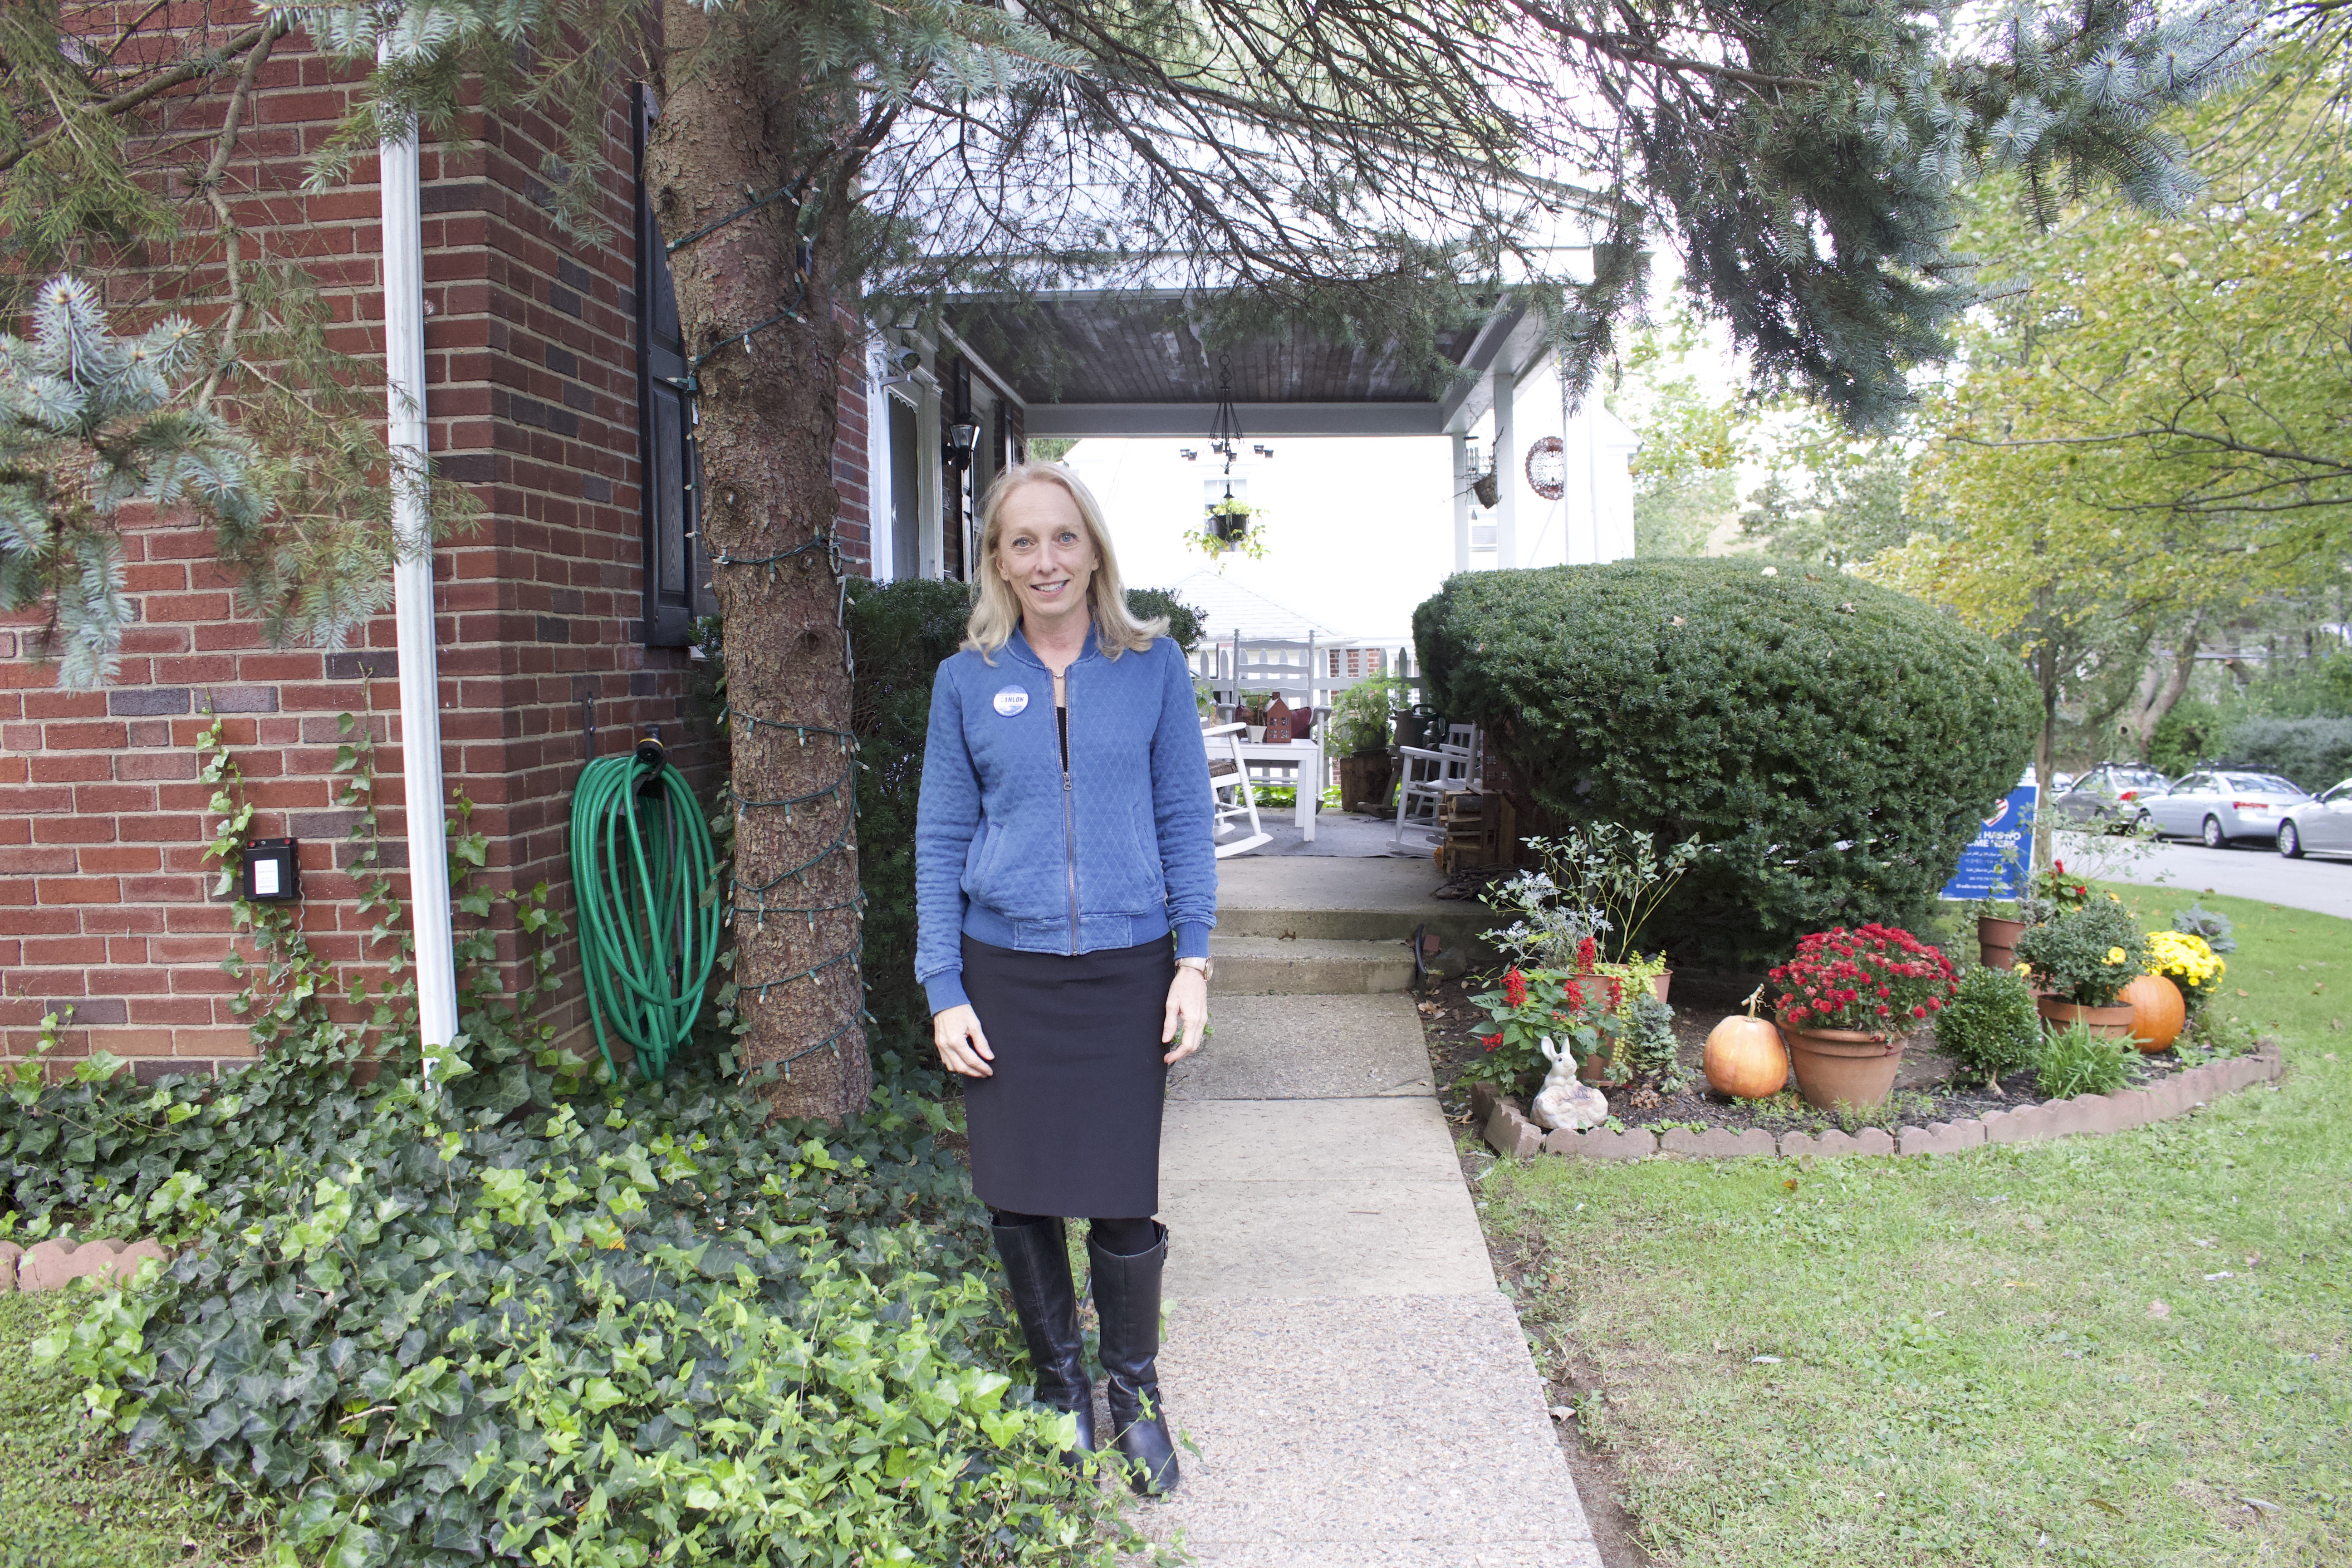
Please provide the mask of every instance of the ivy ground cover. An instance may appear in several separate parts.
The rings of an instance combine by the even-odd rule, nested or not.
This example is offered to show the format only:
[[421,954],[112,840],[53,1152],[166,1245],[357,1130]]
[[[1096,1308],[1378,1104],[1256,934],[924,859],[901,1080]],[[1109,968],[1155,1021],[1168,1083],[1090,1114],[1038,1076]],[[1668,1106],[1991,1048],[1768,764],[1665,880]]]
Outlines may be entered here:
[[[1481,1210],[1545,1374],[1570,1391],[1587,1438],[1609,1448],[1650,1548],[1667,1564],[2264,1563],[2315,1568],[2352,1559],[2352,922],[2245,900],[2204,898],[2239,922],[2226,992],[2212,1005],[2244,1016],[2283,1044],[2286,1077],[2179,1121],[2112,1136],[1994,1148],[1927,1160],[1604,1163],[1548,1159],[1486,1173]],[[2180,898],[2117,886],[2155,925]]]
[[[1057,1458],[1070,1418],[1026,1404],[1016,1348],[959,1165],[934,1143],[945,1113],[886,1081],[870,1113],[840,1128],[765,1121],[758,1099],[729,1080],[677,1068],[663,1087],[569,1092],[509,1042],[435,1053],[428,1082],[412,1051],[364,1083],[331,1060],[273,1059],[220,1085],[81,1082],[6,1100],[0,1138],[15,1148],[12,1224],[44,1230],[101,1194],[125,1193],[184,1248],[161,1278],[122,1292],[77,1291],[32,1352],[90,1415],[89,1436],[122,1436],[163,1486],[192,1478],[200,1511],[265,1532],[271,1568],[516,1563],[624,1568],[667,1562],[834,1567],[1065,1562],[1094,1557],[1114,1532],[1092,1486],[1073,1488]],[[130,1538],[91,1561],[143,1562]],[[278,1134],[257,1145],[246,1133],[257,1120]]]

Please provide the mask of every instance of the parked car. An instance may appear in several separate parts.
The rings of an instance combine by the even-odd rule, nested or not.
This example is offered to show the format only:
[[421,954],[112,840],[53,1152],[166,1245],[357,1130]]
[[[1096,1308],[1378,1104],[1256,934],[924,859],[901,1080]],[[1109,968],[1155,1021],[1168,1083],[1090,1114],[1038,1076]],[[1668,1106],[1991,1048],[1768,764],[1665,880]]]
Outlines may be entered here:
[[2352,854],[2352,779],[2347,779],[2316,797],[2290,805],[2282,813],[2275,842],[2280,854],[2293,859],[2307,853]]
[[2104,762],[2077,777],[2068,788],[2053,793],[2048,806],[2053,819],[2059,826],[2121,829],[2134,822],[2139,803],[2147,794],[2166,791],[2169,780],[2159,771],[2141,763]]
[[2310,795],[2291,781],[2273,774],[2228,770],[2201,770],[2186,775],[2164,794],[2142,796],[2138,823],[2163,837],[2195,837],[2211,848],[2223,848],[2235,840],[2257,837],[2274,841],[2286,810],[2311,799]]

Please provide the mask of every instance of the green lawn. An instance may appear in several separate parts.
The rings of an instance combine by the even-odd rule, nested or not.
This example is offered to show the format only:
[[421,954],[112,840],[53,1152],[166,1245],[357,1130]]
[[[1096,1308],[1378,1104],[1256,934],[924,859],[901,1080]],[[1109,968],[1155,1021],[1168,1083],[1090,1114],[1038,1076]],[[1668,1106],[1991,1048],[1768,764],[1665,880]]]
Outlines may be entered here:
[[[1613,1450],[1648,1545],[1670,1564],[2352,1564],[2352,1038],[2342,1032],[2352,971],[2352,921],[2205,895],[2239,924],[2222,1002],[2284,1042],[2287,1076],[2176,1121],[2106,1138],[2001,1147],[1939,1159],[1604,1164],[1547,1158],[1487,1175],[1484,1213],[1546,1374],[1578,1384],[1587,1432]],[[2187,895],[2117,887],[2157,926]]]
[[61,1367],[34,1368],[29,1358],[30,1342],[72,1310],[79,1290],[47,1295],[0,1294],[0,1568],[149,1568],[228,1565],[259,1561],[259,1542],[234,1538],[201,1516],[198,1483],[125,1457],[117,1444],[88,1441],[78,1385]]

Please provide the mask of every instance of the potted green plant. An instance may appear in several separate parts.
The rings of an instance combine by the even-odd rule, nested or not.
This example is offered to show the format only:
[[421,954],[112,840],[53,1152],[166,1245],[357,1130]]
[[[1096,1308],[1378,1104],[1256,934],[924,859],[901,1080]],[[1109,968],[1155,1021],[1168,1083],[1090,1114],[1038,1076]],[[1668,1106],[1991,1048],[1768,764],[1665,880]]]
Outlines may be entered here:
[[2146,937],[2117,899],[2110,894],[2063,910],[2021,933],[2017,944],[2017,959],[2046,992],[2036,1002],[2042,1016],[2063,1027],[2079,1021],[2102,1037],[2125,1040],[2132,1035],[2133,1009],[2118,1000],[2125,987],[2146,969]]
[[1544,1077],[1549,1065],[1541,1047],[1547,1038],[1573,1057],[1580,1079],[1603,1085],[1622,1082],[1627,1074],[1625,1048],[1628,1022],[1612,1004],[1610,992],[1589,978],[1549,969],[1522,969],[1515,964],[1505,972],[1498,988],[1471,996],[1472,1003],[1485,1009],[1495,1030],[1479,1037],[1486,1054],[1463,1072],[1465,1079],[1491,1082],[1514,1092],[1525,1092]]
[[1338,760],[1342,811],[1384,813],[1394,789],[1393,767],[1389,748],[1391,721],[1402,683],[1391,676],[1365,678],[1339,694],[1330,709],[1326,739]]
[[1818,1109],[1873,1107],[1885,1102],[1900,1065],[1906,1033],[1937,1015],[1958,990],[1958,974],[1945,954],[1903,930],[1872,922],[1852,930],[1842,927],[1804,936],[1792,959],[1769,972],[1779,1022],[1804,1098]]
[[[1705,850],[1696,836],[1660,850],[1652,833],[1605,821],[1574,826],[1557,837],[1529,837],[1525,845],[1538,865],[1488,893],[1489,903],[1522,911],[1522,923],[1548,910],[1574,912],[1586,923],[1565,945],[1569,951],[1587,937],[1598,942],[1599,955],[1618,965],[1643,962],[1642,934],[1666,897]],[[1662,1002],[1667,995],[1673,973],[1660,954],[1654,966],[1643,971]],[[1579,969],[1593,969],[1592,963],[1580,959]],[[1565,965],[1565,957],[1552,956],[1549,961]]]

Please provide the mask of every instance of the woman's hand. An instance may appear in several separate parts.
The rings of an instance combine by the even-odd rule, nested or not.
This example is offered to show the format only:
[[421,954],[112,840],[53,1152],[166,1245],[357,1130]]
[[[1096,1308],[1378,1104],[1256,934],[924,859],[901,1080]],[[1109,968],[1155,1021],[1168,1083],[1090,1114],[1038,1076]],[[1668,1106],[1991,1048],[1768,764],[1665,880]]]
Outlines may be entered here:
[[948,1071],[972,1078],[992,1077],[992,1054],[974,1009],[969,1004],[951,1006],[933,1016],[934,1043]]
[[1162,1044],[1179,1040],[1176,1048],[1163,1057],[1163,1063],[1171,1065],[1196,1052],[1201,1046],[1208,1016],[1206,979],[1197,968],[1179,967],[1169,991],[1163,1024]]

